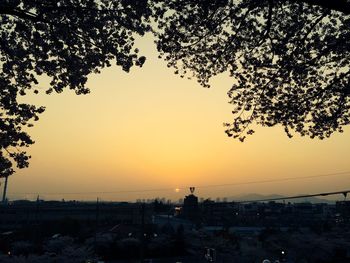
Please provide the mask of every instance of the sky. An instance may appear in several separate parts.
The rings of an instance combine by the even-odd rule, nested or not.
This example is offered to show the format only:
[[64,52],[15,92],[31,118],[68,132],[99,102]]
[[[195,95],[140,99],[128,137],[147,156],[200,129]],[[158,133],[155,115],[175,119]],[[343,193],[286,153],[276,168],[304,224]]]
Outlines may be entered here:
[[[87,85],[91,90],[91,94],[78,96],[68,89],[60,94],[45,95],[48,80],[42,80],[38,87],[41,94],[25,97],[28,102],[46,106],[46,111],[29,131],[36,143],[27,149],[31,156],[30,168],[19,170],[9,178],[8,198],[34,199],[38,195],[46,200],[55,199],[93,200],[98,197],[103,200],[128,201],[161,197],[177,200],[189,194],[188,186],[196,187],[195,194],[202,198],[231,197],[249,193],[290,195],[343,190],[350,188],[350,163],[348,159],[350,146],[350,130],[347,126],[344,133],[339,133],[326,140],[311,139],[298,136],[288,139],[281,126],[270,128],[254,127],[256,132],[243,143],[226,136],[223,123],[232,121],[232,110],[227,93],[234,80],[225,73],[212,79],[211,89],[201,87],[195,79],[190,80],[181,78],[158,57],[153,40],[149,35],[138,41],[139,52],[148,57],[143,68],[133,67],[130,73],[126,73],[116,66],[102,70],[101,74],[92,74],[89,78]],[[274,182],[224,186],[214,186],[224,184],[236,184],[266,180],[277,180],[292,177],[315,176],[313,175],[334,174],[335,175],[316,178]]]

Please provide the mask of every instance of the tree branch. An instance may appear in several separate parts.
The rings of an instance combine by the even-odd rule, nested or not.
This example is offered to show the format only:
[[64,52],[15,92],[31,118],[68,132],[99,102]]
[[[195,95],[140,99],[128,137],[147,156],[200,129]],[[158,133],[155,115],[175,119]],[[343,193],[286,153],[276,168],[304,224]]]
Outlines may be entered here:
[[35,22],[39,22],[41,20],[36,16],[31,13],[28,13],[23,10],[21,10],[6,8],[1,11],[0,14],[6,15],[15,16],[22,19],[26,20],[30,20]]
[[298,3],[302,2],[307,4],[315,6],[319,6],[323,8],[341,12],[347,15],[350,15],[350,1],[346,0],[288,0],[291,2]]
[[273,0],[269,0],[268,3],[269,8],[268,11],[268,15],[267,19],[266,26],[264,33],[258,45],[262,44],[264,41],[269,35],[272,23],[273,4]]

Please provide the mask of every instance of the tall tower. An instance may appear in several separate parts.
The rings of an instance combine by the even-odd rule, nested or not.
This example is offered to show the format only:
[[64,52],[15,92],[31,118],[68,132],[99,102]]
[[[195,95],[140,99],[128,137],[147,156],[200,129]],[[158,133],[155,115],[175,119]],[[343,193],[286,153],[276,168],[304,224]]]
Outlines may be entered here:
[[191,194],[185,197],[183,207],[183,216],[188,219],[194,221],[195,221],[200,218],[199,217],[198,196],[197,198],[194,194],[193,194],[195,190],[195,187],[190,187],[190,190]]

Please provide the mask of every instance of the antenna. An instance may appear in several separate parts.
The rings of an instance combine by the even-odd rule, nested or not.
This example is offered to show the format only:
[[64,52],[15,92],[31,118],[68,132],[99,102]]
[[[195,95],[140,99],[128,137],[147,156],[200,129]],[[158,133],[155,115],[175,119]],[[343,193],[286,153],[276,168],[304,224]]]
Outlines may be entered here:
[[192,195],[193,194],[195,190],[195,187],[190,187],[190,191]]

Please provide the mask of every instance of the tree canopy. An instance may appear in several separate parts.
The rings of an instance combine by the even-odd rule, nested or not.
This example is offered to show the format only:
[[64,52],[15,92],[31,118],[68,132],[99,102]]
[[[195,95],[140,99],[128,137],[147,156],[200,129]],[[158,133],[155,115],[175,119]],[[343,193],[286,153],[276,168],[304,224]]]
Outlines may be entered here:
[[29,155],[23,149],[33,143],[25,128],[33,125],[33,121],[38,120],[39,114],[43,112],[45,108],[19,102],[19,96],[23,96],[29,92],[39,93],[35,87],[38,83],[37,76],[44,75],[52,79],[46,93],[61,92],[66,88],[72,89],[78,94],[85,94],[89,92],[86,86],[87,76],[92,72],[98,72],[101,68],[111,66],[112,59],[127,73],[132,66],[142,66],[146,58],[138,55],[138,51],[134,46],[135,35],[142,35],[149,30],[149,21],[150,11],[146,0],[97,1],[93,0],[5,0],[0,2],[0,58],[1,62],[0,83],[0,160],[2,177],[13,173],[12,161],[20,168],[28,166]]
[[20,168],[28,166],[29,155],[23,150],[34,142],[25,129],[31,127],[45,108],[19,102],[19,97],[31,92],[37,93],[38,76],[44,75],[52,79],[46,93],[61,92],[68,87],[78,94],[89,93],[86,83],[89,74],[115,63],[127,72],[134,66],[142,66],[145,60],[134,45],[135,36],[151,32],[155,35],[160,56],[166,60],[169,67],[174,67],[177,75],[196,78],[201,85],[208,88],[211,77],[224,72],[229,72],[233,82],[228,94],[233,107],[233,122],[225,124],[227,134],[243,141],[247,134],[253,134],[252,124],[267,126],[282,125],[289,137],[295,133],[322,139],[337,131],[342,132],[342,128],[350,122],[350,82],[350,3],[345,0],[197,0],[59,0],[5,0],[0,2],[0,64],[2,68],[0,75],[0,176],[5,177],[13,173],[13,162]]
[[335,131],[343,132],[342,127],[350,123],[350,88],[349,84],[350,76],[350,4],[343,0],[326,1],[306,0],[264,0],[260,1],[250,0],[240,0],[190,1],[170,0],[163,3],[162,8],[165,12],[159,24],[160,30],[158,34],[158,49],[170,67],[174,67],[179,75],[196,77],[201,85],[208,88],[210,78],[220,73],[228,71],[234,82],[228,94],[233,107],[233,122],[225,124],[227,134],[243,141],[247,134],[252,134],[251,123],[266,126],[282,125],[290,138],[294,133],[322,139],[329,136]]

